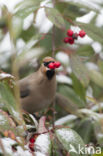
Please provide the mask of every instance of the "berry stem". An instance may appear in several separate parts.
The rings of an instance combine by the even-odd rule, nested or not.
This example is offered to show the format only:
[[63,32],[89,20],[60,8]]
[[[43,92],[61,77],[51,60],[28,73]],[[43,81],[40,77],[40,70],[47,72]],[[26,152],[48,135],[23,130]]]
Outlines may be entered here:
[[53,26],[52,31],[52,57],[56,56],[55,55],[55,26]]
[[[55,45],[55,25],[53,25],[52,32],[52,57],[56,56],[55,55],[55,48],[56,50]],[[53,7],[55,7],[55,0],[52,0]]]

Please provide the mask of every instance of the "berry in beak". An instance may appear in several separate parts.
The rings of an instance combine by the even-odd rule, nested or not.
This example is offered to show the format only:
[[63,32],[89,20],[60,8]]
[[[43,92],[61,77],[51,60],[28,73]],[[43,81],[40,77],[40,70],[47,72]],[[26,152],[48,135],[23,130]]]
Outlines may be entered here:
[[59,68],[61,65],[61,63],[59,62],[55,62],[54,64],[56,68]]
[[51,62],[48,66],[48,68],[53,69],[55,69],[55,63]]
[[59,68],[61,66],[60,62],[51,62],[50,64],[49,62],[48,68],[52,69]]

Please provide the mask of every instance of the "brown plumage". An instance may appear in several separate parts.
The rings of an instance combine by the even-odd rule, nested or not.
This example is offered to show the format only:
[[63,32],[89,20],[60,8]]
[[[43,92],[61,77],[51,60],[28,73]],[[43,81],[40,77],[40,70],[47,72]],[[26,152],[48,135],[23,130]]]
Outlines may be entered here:
[[45,108],[46,108],[52,103],[55,96],[56,90],[56,77],[55,70],[51,69],[48,68],[48,64],[51,62],[55,62],[55,60],[53,58],[49,57],[45,57],[43,60],[43,64],[42,62],[41,66],[38,71],[20,80],[19,81],[20,91],[21,99],[21,103],[24,110],[30,113],[35,113],[33,112],[39,111]]

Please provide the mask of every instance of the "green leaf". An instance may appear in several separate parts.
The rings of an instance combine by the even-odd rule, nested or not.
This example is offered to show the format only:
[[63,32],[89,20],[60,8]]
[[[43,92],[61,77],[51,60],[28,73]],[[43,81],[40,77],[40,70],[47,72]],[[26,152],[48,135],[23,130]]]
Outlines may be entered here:
[[[41,51],[43,50],[39,50],[38,53],[34,53],[35,47],[33,50],[33,46],[36,44],[36,40],[38,42],[40,39],[41,41],[42,35],[38,33],[36,34],[34,34],[36,35],[32,37],[21,50],[21,53],[16,57],[15,61],[18,62],[19,60],[19,65],[22,66],[20,65],[25,64],[25,60],[24,63],[22,59],[27,60],[28,60],[32,59],[34,57],[40,56],[43,52]],[[30,55],[31,53],[31,58],[29,56],[29,59],[28,58],[27,54],[28,56],[28,51]]]
[[[56,8],[61,12],[65,19],[68,17],[69,18],[73,20],[76,20],[74,19],[80,16],[83,16],[84,15],[90,11],[91,11],[91,9],[84,6],[80,4],[71,2],[58,2],[60,3],[56,3]],[[85,7],[86,8],[82,10],[81,7]]]
[[21,125],[25,124],[24,123],[22,118],[20,109],[17,103],[16,102],[16,101],[10,88],[6,82],[0,82],[0,101],[3,102],[4,105],[7,109],[17,122],[18,123]]
[[[28,41],[38,33],[39,35],[39,33],[36,28],[32,25],[26,30],[22,30],[20,37],[25,41],[27,42]],[[41,37],[42,37],[42,36],[41,35]]]
[[58,10],[54,8],[52,8],[46,7],[45,9],[46,15],[51,22],[57,27],[64,30],[65,29],[65,25],[64,20],[62,17],[62,16]]
[[93,48],[89,45],[85,45],[81,46],[77,49],[76,53],[81,56],[85,57],[90,58],[95,54]]
[[[81,3],[81,1],[77,1],[75,4],[75,1],[71,1],[73,0],[69,1],[65,1],[66,5],[69,6],[71,6],[72,8],[72,6],[80,8],[80,9],[83,8],[89,11],[91,11],[91,7],[91,6],[85,4],[87,3]],[[97,10],[94,8],[92,8],[92,11],[93,9],[96,13]],[[60,2],[61,4],[64,3],[63,1]],[[74,10],[74,12],[75,12],[75,11]]]
[[102,145],[103,141],[103,131],[102,122],[103,118],[99,121],[93,121],[93,126],[95,135],[97,140],[100,145]]
[[13,130],[16,126],[13,121],[8,115],[7,113],[1,110],[0,111],[0,131],[3,132],[6,130],[11,130],[9,129]]
[[85,144],[89,144],[89,143],[92,139],[93,136],[94,138],[93,133],[93,127],[92,123],[91,118],[85,118],[81,120],[79,124],[78,121],[74,128],[82,138],[85,143]]
[[86,102],[86,89],[84,87],[73,73],[71,76],[72,77],[73,87],[76,93],[79,95],[82,100]]
[[10,117],[12,116],[10,116],[5,112],[1,110],[0,111],[0,132],[2,132],[4,134],[5,131],[9,131],[9,130],[13,132],[15,135],[16,136],[23,136],[24,131],[25,130],[18,127],[16,127],[16,125],[12,118]]
[[91,80],[100,87],[103,87],[103,75],[99,72],[95,70],[89,70],[89,73],[88,73]]
[[101,93],[103,92],[103,88],[102,88],[98,85],[92,81],[90,83],[91,88],[92,86],[93,92],[93,97],[97,99],[95,100],[98,100],[103,97]]
[[22,19],[16,16],[13,16],[11,23],[11,27],[10,27],[12,35],[12,37],[16,39],[17,38],[18,38],[22,30],[23,24],[23,23]]
[[[36,151],[35,154],[37,152],[38,153],[42,156],[44,155],[45,156],[50,156],[51,154],[51,144],[50,137],[48,133],[44,134],[42,134],[37,137],[35,143],[35,147]],[[42,139],[42,143],[41,145],[41,141]],[[47,146],[44,146],[45,145]],[[37,155],[38,155],[38,154],[37,153]]]
[[[56,135],[58,139],[66,150],[70,153],[70,156],[79,156],[83,155],[86,156],[85,152],[84,149],[85,151],[85,146],[83,141],[81,137],[73,130],[69,128],[63,128],[56,130]],[[80,147],[84,150],[82,150],[84,154],[80,153],[79,152],[79,147]],[[74,151],[71,151],[72,150]]]
[[98,60],[97,64],[102,74],[103,74],[103,60]]
[[27,16],[38,9],[39,9],[41,0],[31,0],[27,1],[29,0],[25,0],[21,2],[16,5],[16,7],[17,11],[16,11],[15,15],[20,17],[23,18],[27,17]]
[[14,78],[14,76],[10,74],[2,72],[0,72],[0,81],[3,80],[7,80],[12,81]]
[[71,55],[70,58],[70,62],[72,70],[75,75],[80,81],[83,85],[83,86],[87,86],[89,82],[89,78],[88,71],[86,67],[82,62],[79,56],[75,55]]
[[55,125],[65,125],[71,127],[73,127],[73,124],[75,124],[75,121],[79,119],[78,118],[76,115],[70,114],[69,115],[63,116],[63,117],[58,119],[58,120],[55,121]]
[[87,24],[77,22],[78,25],[83,29],[84,29],[87,34],[88,35],[95,41],[97,41],[103,44],[103,28],[98,27],[91,23]]
[[[38,46],[44,47],[42,48],[45,49],[45,52],[51,52],[47,55],[51,55],[52,47],[52,36],[49,34],[52,34],[52,28],[48,33],[44,38],[44,39],[39,41]],[[65,35],[64,31],[60,31],[62,30],[56,27],[55,28],[55,47],[56,49],[60,48],[60,45],[62,47],[64,43],[63,40],[65,36]]]

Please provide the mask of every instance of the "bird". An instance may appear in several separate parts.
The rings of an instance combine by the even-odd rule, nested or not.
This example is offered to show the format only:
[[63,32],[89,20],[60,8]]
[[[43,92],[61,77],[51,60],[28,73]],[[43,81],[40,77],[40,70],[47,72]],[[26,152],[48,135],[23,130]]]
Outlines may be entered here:
[[20,80],[19,80],[18,84],[20,89],[20,100],[23,110],[27,112],[32,114],[39,111],[49,107],[52,104],[56,94],[57,83],[56,82],[56,73],[55,68],[60,66],[60,63],[56,62],[57,61],[53,58],[49,56],[48,56],[44,58],[42,63],[39,69],[35,72],[24,78]]

